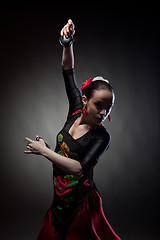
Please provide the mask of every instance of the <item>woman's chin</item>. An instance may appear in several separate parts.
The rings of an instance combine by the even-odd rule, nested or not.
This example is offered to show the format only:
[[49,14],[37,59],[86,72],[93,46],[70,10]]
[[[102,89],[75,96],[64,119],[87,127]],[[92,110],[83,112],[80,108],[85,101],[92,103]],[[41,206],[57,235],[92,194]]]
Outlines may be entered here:
[[99,125],[100,124],[102,124],[103,120],[102,118],[96,118],[95,121],[95,123]]

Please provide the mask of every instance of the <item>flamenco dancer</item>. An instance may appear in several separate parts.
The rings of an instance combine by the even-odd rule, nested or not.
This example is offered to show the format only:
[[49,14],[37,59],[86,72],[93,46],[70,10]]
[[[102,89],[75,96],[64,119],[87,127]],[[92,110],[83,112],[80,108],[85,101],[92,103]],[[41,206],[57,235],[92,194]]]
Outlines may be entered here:
[[109,82],[101,77],[91,78],[82,84],[82,94],[76,83],[74,71],[73,36],[75,33],[75,28],[72,20],[68,20],[68,23],[62,28],[61,33],[60,42],[63,47],[62,62],[62,69],[66,91],[69,102],[69,109],[66,121],[62,129],[57,135],[57,142],[55,151],[51,150],[41,137],[36,136],[36,141],[26,137],[27,145],[27,150],[23,151],[27,154],[37,154],[42,155],[53,163],[53,173],[54,195],[53,202],[46,214],[43,223],[42,228],[36,240],[120,240],[110,225],[105,217],[102,206],[102,200],[93,179],[93,169],[98,162],[101,156],[108,148],[110,144],[110,136],[103,124],[104,120],[110,117],[110,113],[113,106],[115,97],[112,87]]

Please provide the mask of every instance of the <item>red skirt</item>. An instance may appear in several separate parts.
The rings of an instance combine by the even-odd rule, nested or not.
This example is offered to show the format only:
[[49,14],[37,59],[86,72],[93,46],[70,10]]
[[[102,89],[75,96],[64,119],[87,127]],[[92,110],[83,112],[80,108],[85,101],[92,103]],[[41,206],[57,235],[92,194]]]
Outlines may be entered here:
[[[99,194],[95,188],[93,188],[90,194],[91,194],[90,198],[87,199],[83,206],[78,212],[75,216],[67,231],[64,238],[63,236],[62,238],[61,232],[58,232],[55,228],[54,224],[55,220],[54,216],[52,213],[51,209],[50,209],[45,217],[42,228],[37,239],[38,240],[91,240],[120,240],[120,239],[113,230],[112,228],[105,217],[102,206],[102,200]],[[89,201],[92,201],[92,204],[90,204]],[[92,210],[90,207],[92,205]]]

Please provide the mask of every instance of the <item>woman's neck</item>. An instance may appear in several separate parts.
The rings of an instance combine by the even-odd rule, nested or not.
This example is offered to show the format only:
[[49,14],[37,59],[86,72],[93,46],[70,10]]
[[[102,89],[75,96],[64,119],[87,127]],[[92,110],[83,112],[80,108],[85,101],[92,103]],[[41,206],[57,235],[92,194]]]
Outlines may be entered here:
[[82,125],[85,124],[86,125],[86,129],[90,129],[98,125],[94,123],[94,122],[87,118],[87,116],[85,116],[81,115],[79,118],[78,125]]

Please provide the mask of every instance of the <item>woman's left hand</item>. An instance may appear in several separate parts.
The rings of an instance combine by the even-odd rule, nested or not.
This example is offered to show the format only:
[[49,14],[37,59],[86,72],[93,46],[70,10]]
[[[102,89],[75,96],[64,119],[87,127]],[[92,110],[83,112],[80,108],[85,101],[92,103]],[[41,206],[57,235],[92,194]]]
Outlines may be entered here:
[[24,153],[29,154],[35,154],[42,155],[43,151],[46,147],[46,145],[43,139],[37,136],[36,137],[36,141],[33,140],[27,137],[24,139],[28,142],[27,145],[27,149],[29,150],[25,150]]

